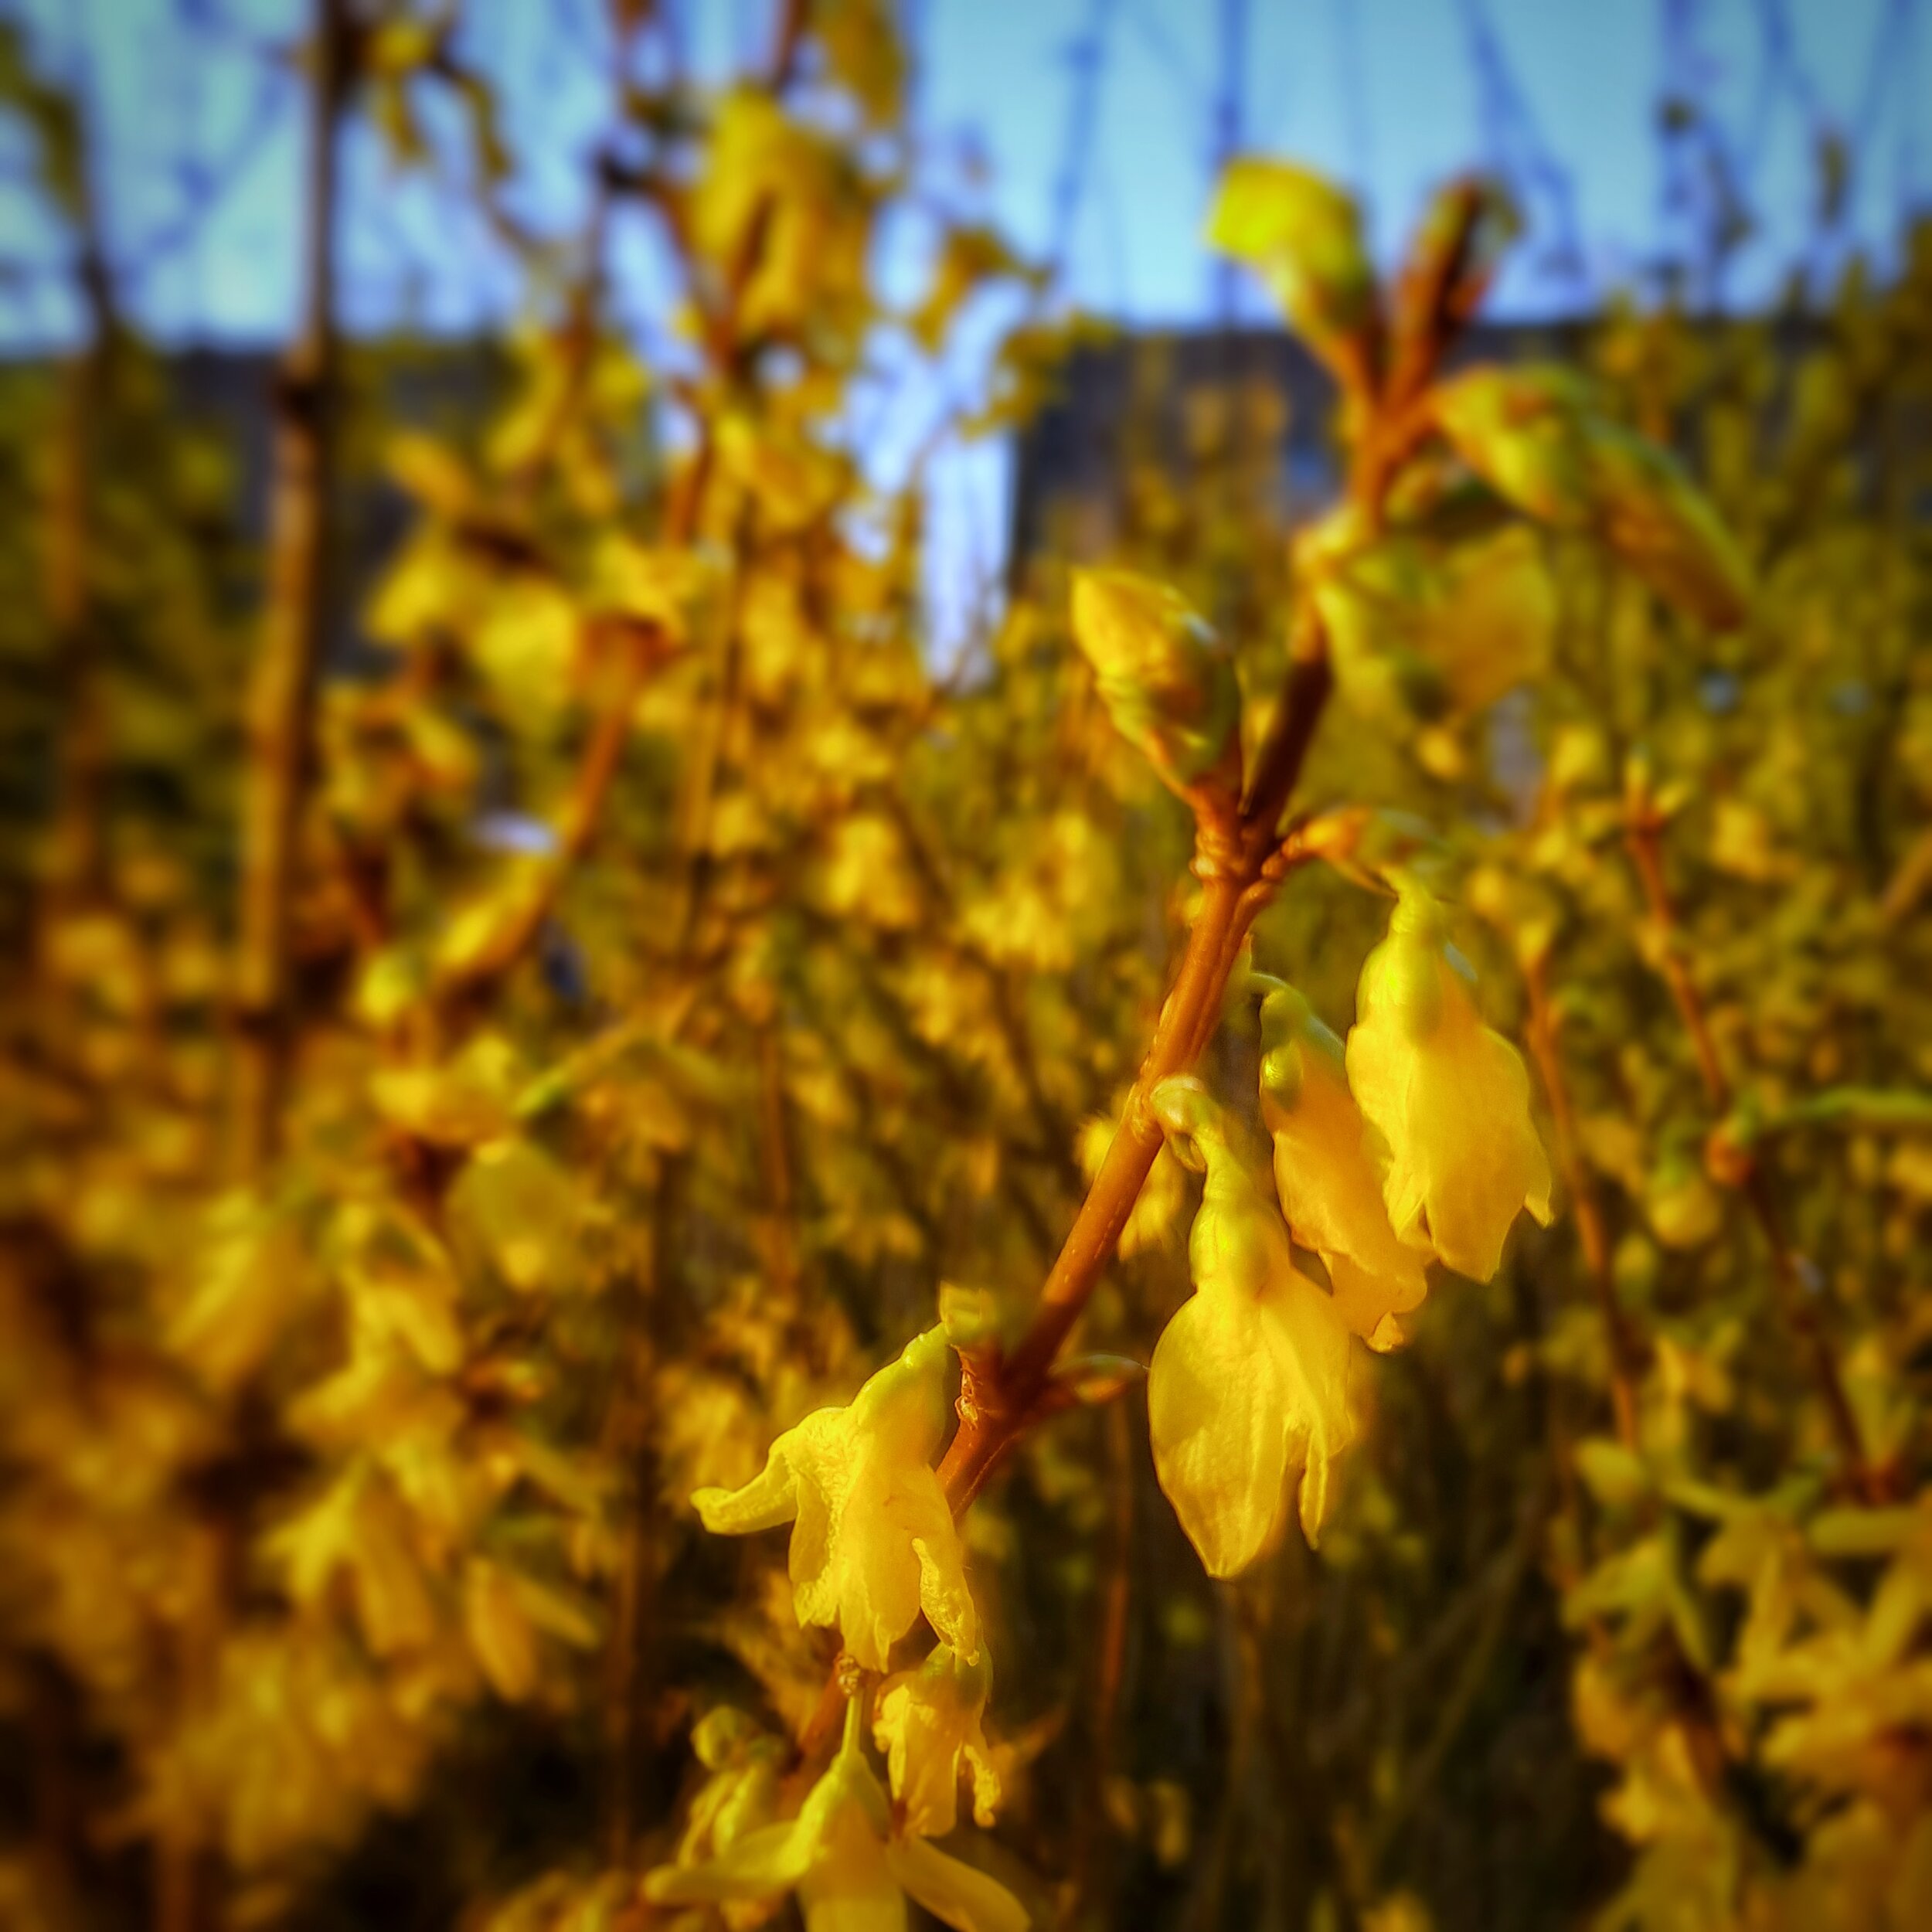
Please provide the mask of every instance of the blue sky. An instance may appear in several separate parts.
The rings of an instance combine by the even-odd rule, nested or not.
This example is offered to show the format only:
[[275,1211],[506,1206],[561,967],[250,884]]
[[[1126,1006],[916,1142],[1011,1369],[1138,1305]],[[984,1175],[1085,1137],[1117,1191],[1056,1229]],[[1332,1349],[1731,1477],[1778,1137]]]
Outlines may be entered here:
[[[1094,130],[1066,263],[1070,291],[1090,307],[1134,320],[1184,321],[1209,312],[1212,273],[1197,240],[1226,70],[1237,64],[1242,145],[1307,158],[1357,183],[1384,251],[1394,247],[1428,184],[1461,165],[1505,158],[1514,135],[1472,51],[1485,26],[1527,114],[1520,124],[1568,182],[1587,288],[1628,287],[1677,231],[1661,210],[1665,169],[1653,121],[1665,68],[1660,0],[913,0],[923,141],[955,200],[978,200],[1032,250],[1049,244],[1076,80],[1070,52],[1102,22]],[[106,145],[100,172],[111,236],[129,262],[135,306],[168,335],[260,340],[281,334],[293,308],[294,140],[260,49],[287,39],[303,14],[300,0],[0,0],[54,70],[83,83]],[[1931,190],[1932,7],[1885,0],[1679,0],[1693,28],[1677,62],[1750,179],[1763,230],[1738,260],[1727,292],[1744,300],[1764,294],[1804,241],[1812,196],[1814,127],[1867,131],[1848,236],[1883,252],[1904,201]],[[352,155],[350,302],[356,319],[373,324],[409,311],[434,328],[474,328],[515,301],[515,284],[476,220],[430,179],[399,179],[370,141]],[[595,70],[601,0],[468,0],[471,47],[502,80],[523,172],[521,203],[544,226],[568,226],[604,99]],[[760,42],[770,0],[681,0],[696,60],[717,72]],[[0,141],[0,256],[46,260],[51,247],[18,182],[19,141]],[[0,340],[57,332],[67,308],[59,278],[41,274],[0,294]],[[1539,269],[1534,242],[1500,298],[1515,308],[1546,308],[1573,299],[1580,284]],[[183,168],[199,161],[223,185],[206,222],[185,223]],[[1778,22],[1787,25],[1796,85],[1770,85]],[[961,158],[977,151],[987,170],[983,188],[964,182]],[[1543,243],[1556,232],[1555,203],[1535,196]],[[213,24],[191,44],[175,24],[183,12]]]
[[[1080,198],[1065,235],[1063,291],[1082,304],[1131,321],[1185,323],[1214,313],[1214,270],[1198,238],[1216,151],[1217,111],[1233,103],[1240,146],[1301,157],[1352,182],[1366,204],[1378,249],[1391,253],[1431,183],[1469,164],[1507,164],[1530,185],[1531,237],[1497,294],[1499,308],[1536,313],[1643,283],[1660,254],[1682,250],[1695,223],[1665,206],[1669,170],[1655,123],[1668,71],[1696,94],[1748,190],[1760,224],[1720,291],[1733,301],[1761,298],[1796,259],[1825,272],[1853,246],[1885,258],[1904,209],[1932,190],[1932,0],[906,0],[919,57],[916,111],[927,185],[950,207],[992,216],[1036,256],[1046,254],[1063,226],[1079,47],[1099,46]],[[0,0],[0,14],[24,20],[38,58],[81,92],[102,145],[97,175],[127,306],[167,338],[259,342],[281,337],[295,308],[297,155],[286,68],[264,54],[293,39],[304,0]],[[406,318],[434,330],[467,333],[515,315],[519,284],[465,195],[432,170],[400,175],[366,128],[348,151],[344,304],[352,327],[379,327]],[[515,205],[539,228],[571,232],[607,97],[600,66],[604,0],[466,0],[466,49],[499,83],[519,171]],[[24,186],[19,131],[0,132],[0,349],[59,339],[76,317],[58,237]],[[772,0],[674,0],[697,66],[722,74],[764,44]],[[1808,254],[1817,133],[1830,128],[1852,141],[1862,162],[1845,225],[1822,254]],[[624,311],[648,351],[662,343],[665,289],[643,222],[617,239],[615,274]],[[941,480],[996,525],[998,453],[981,452]],[[910,277],[917,240],[900,237],[893,272]],[[998,545],[992,528],[951,554]],[[1552,245],[1569,230],[1577,250],[1564,261]],[[912,443],[917,410],[895,417]],[[971,383],[970,351],[950,379]]]

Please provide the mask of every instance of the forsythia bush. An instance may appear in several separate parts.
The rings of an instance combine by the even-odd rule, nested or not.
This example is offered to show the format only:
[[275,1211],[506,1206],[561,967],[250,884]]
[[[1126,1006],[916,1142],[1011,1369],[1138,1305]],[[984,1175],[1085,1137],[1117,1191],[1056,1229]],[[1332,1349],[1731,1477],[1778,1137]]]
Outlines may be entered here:
[[[1135,440],[1121,555],[1026,559],[1009,608],[943,675],[920,631],[921,492],[869,484],[855,436],[879,345],[930,357],[982,291],[1037,278],[982,227],[937,221],[923,294],[895,307],[872,277],[883,225],[917,180],[890,16],[875,0],[782,7],[768,69],[707,94],[655,59],[651,9],[613,10],[623,70],[583,251],[505,359],[502,410],[455,434],[383,415],[390,345],[343,351],[319,302],[284,375],[267,557],[230,521],[229,461],[111,308],[69,362],[12,371],[2,389],[8,914],[0,1264],[0,1709],[7,1802],[0,1907],[25,1925],[651,1927],[946,1923],[1787,1928],[1932,1921],[1932,1519],[1923,1493],[1932,1175],[1932,255],[1791,332],[1617,313],[1591,335],[1589,367],[1470,366],[1455,354],[1512,228],[1485,185],[1445,189],[1385,285],[1341,191],[1283,163],[1236,163],[1209,223],[1337,379],[1342,482],[1328,514],[1284,529],[1227,408],[1175,469]],[[414,165],[423,104],[447,94],[495,187],[512,163],[445,19],[324,5],[308,57],[322,169],[344,121],[369,113]],[[604,253],[615,209],[653,224],[680,277],[676,353],[641,367],[606,315]],[[414,506],[348,648],[330,627],[340,516],[376,465]],[[49,198],[83,233],[91,216],[76,128],[9,43],[0,79],[39,141]],[[1073,333],[1029,307],[971,430],[1023,421]]]

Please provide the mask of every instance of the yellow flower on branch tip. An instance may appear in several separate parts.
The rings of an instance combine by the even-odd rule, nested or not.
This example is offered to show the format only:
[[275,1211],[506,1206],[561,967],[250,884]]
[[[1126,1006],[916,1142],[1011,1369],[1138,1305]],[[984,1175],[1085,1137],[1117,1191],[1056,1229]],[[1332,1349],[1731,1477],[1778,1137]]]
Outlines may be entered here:
[[798,1892],[808,1932],[905,1932],[907,1896],[958,1932],[1026,1932],[1029,1916],[1017,1899],[999,1883],[917,1838],[893,1835],[887,1798],[859,1747],[855,1703],[849,1707],[845,1743],[794,1820],[753,1829],[709,1862],[694,1868],[661,1867],[645,1876],[645,1898],[660,1904],[707,1904],[769,1899],[787,1891]]
[[1385,1207],[1380,1174],[1366,1145],[1369,1130],[1348,1084],[1342,1042],[1314,1014],[1301,993],[1284,985],[1267,993],[1261,1008],[1260,1102],[1264,1119],[1273,1137],[1274,1175],[1282,1210],[1294,1240],[1320,1255],[1330,1274],[1335,1308],[1345,1326],[1379,1351],[1393,1348],[1403,1339],[1399,1318],[1419,1305],[1427,1294],[1424,1257],[1396,1238]]
[[1346,1399],[1350,1338],[1329,1295],[1294,1267],[1287,1230],[1264,1184],[1231,1145],[1224,1117],[1197,1080],[1177,1076],[1155,1089],[1153,1104],[1164,1128],[1207,1177],[1189,1249],[1196,1291],[1167,1325],[1154,1353],[1148,1381],[1150,1432],[1158,1478],[1210,1574],[1228,1577],[1245,1569],[1279,1543],[1298,1488],[1301,1525],[1312,1545],[1329,1508],[1331,1465],[1354,1436]]
[[1549,1163],[1530,1115],[1528,1075],[1517,1049],[1481,1022],[1470,993],[1470,970],[1447,944],[1442,908],[1424,892],[1403,889],[1386,938],[1365,963],[1358,990],[1358,1023],[1349,1035],[1345,1056],[1349,1080],[1363,1114],[1386,1142],[1389,1154],[1383,1190],[1389,1220],[1397,1236],[1474,1280],[1488,1280],[1496,1272],[1508,1230],[1524,1207],[1546,1225],[1551,1217]]
[[794,1522],[788,1561],[799,1623],[838,1627],[848,1652],[865,1668],[883,1671],[889,1650],[922,1609],[940,1638],[967,1655],[978,1649],[977,1616],[966,1584],[960,1539],[931,1463],[951,1415],[946,1388],[947,1338],[937,1327],[914,1338],[898,1360],[872,1376],[848,1407],[818,1410],[774,1442],[763,1471],[740,1490],[699,1489],[691,1499],[707,1529],[719,1534],[744,1534]]
[[957,1823],[958,1786],[962,1768],[971,1768],[975,1821],[983,1827],[992,1825],[1001,1787],[985,1737],[981,1721],[991,1688],[990,1662],[984,1649],[968,1658],[943,1643],[915,1670],[899,1673],[881,1685],[875,1720],[875,1741],[887,1753],[890,1787],[903,1810],[906,1830],[922,1836],[944,1837]]

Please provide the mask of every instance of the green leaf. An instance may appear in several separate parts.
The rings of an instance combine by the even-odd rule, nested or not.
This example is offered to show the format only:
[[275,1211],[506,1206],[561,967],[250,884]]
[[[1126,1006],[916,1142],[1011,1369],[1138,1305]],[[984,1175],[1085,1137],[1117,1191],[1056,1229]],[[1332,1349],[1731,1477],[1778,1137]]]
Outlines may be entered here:
[[1457,378],[1435,392],[1435,418],[1440,430],[1468,464],[1519,509],[1555,527],[1592,532],[1662,597],[1716,629],[1741,623],[1748,610],[1750,577],[1743,554],[1713,507],[1668,452],[1597,413],[1587,383],[1566,369],[1538,366],[1520,369],[1481,369]]
[[1276,294],[1291,325],[1329,360],[1340,345],[1365,329],[1374,318],[1375,280],[1362,240],[1359,213],[1352,198],[1319,175],[1293,164],[1252,157],[1233,161],[1223,173],[1206,230],[1209,243],[1251,267]]

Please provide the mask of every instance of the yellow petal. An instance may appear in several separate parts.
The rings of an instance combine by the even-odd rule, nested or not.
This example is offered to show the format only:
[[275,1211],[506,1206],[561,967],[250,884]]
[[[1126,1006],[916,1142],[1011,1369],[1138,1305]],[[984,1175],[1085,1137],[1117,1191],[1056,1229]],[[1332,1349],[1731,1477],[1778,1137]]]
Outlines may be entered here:
[[1345,1049],[1348,1079],[1363,1114],[1389,1149],[1383,1192],[1390,1224],[1401,1240],[1434,1251],[1447,1265],[1475,1279],[1488,1279],[1498,1267],[1505,1239],[1518,1211],[1526,1207],[1541,1221],[1549,1219],[1550,1168],[1529,1114],[1528,1077],[1516,1049],[1481,1023],[1464,976],[1449,957],[1439,907],[1412,892],[1400,904],[1388,937],[1365,964],[1359,995],[1359,1019]]
[[1523,1207],[1545,1224],[1549,1220],[1550,1173],[1547,1158],[1531,1119],[1528,1077],[1522,1058],[1512,1045],[1481,1024],[1465,992],[1453,990],[1440,1034],[1418,1065],[1409,1093],[1409,1117],[1431,1244],[1446,1264],[1475,1280],[1487,1280],[1497,1270],[1507,1232]]
[[799,1623],[838,1627],[851,1654],[866,1668],[883,1670],[889,1650],[923,1608],[940,1634],[969,1651],[978,1645],[977,1626],[956,1530],[930,1464],[950,1413],[945,1382],[950,1351],[943,1329],[917,1336],[897,1360],[872,1376],[848,1408],[819,1410],[774,1443],[764,1471],[740,1491],[700,1490],[692,1499],[707,1527],[722,1533],[741,1533],[794,1522],[788,1561]]
[[1329,1504],[1329,1464],[1353,1437],[1345,1400],[1349,1338],[1330,1301],[1318,1287],[1291,1270],[1281,1289],[1256,1299],[1198,1291],[1169,1323],[1155,1351],[1148,1380],[1150,1429],[1158,1476],[1210,1575],[1235,1576],[1276,1546],[1285,1527],[1298,1475],[1301,1524],[1311,1544],[1317,1539]]
[[1007,1888],[988,1876],[948,1855],[920,1838],[892,1840],[884,1852],[891,1873],[906,1893],[957,1932],[1026,1932],[1031,1920],[1026,1909]]
[[1155,1352],[1148,1379],[1150,1431],[1158,1477],[1211,1575],[1235,1575],[1273,1548],[1283,1532],[1299,1477],[1301,1525],[1312,1543],[1328,1512],[1330,1464],[1353,1437],[1346,1400],[1349,1338],[1328,1295],[1294,1268],[1285,1226],[1255,1177],[1230,1148],[1219,1111],[1196,1083],[1166,1083],[1155,1094],[1156,1110],[1172,1131],[1183,1128],[1207,1165],[1207,1180],[1189,1244],[1196,1293],[1168,1325]]
[[798,1481],[794,1461],[803,1459],[839,1433],[844,1412],[835,1408],[818,1410],[772,1443],[764,1470],[750,1482],[735,1492],[711,1487],[695,1492],[691,1500],[706,1529],[714,1534],[734,1535],[752,1533],[791,1522],[798,1512]]
[[[644,1888],[647,1898],[661,1903],[703,1903],[763,1899],[798,1889],[810,1917],[813,1901],[849,1891],[863,1899],[866,1875],[886,1876],[879,1842],[890,1820],[885,1796],[859,1750],[849,1718],[846,1743],[814,1787],[796,1819],[746,1832],[710,1861],[695,1867],[661,1867],[646,1876]],[[876,1923],[857,1917],[855,1926]]]
[[1279,1541],[1286,1511],[1287,1438],[1274,1410],[1273,1388],[1263,1389],[1257,1370],[1258,1308],[1230,1298],[1196,1295],[1177,1312],[1162,1335],[1153,1356],[1148,1387],[1150,1434],[1158,1479],[1209,1573],[1219,1577],[1236,1574]]
[[862,1452],[847,1491],[828,1515],[822,1562],[815,1567],[808,1560],[819,1553],[801,1535],[794,1537],[791,1557],[795,1607],[801,1623],[833,1625],[840,1630],[846,1649],[866,1668],[883,1669],[891,1645],[910,1628],[919,1607],[920,1570],[910,1539],[890,1519],[889,1502],[893,1473],[881,1458]]
[[901,1475],[893,1511],[894,1521],[904,1529],[919,1570],[919,1606],[941,1640],[963,1654],[971,1655],[979,1648],[977,1613],[964,1573],[964,1549],[949,1506],[934,1472],[921,1467]]
[[[885,1669],[889,1650],[923,1608],[940,1635],[961,1644],[977,1644],[976,1617],[964,1576],[963,1550],[935,1473],[924,1464],[900,1465],[862,1440],[851,1452],[855,1459],[801,1484],[801,1509],[791,1551],[795,1608],[801,1623],[835,1625],[852,1656],[868,1669]],[[825,1511],[821,1534],[818,1512],[822,1503]]]
[[990,1826],[1000,1786],[984,1736],[981,1719],[990,1689],[990,1671],[984,1652],[968,1662],[951,1645],[938,1645],[919,1668],[889,1678],[880,1689],[875,1723],[875,1740],[887,1753],[889,1783],[909,1831],[921,1836],[945,1837],[957,1823],[957,1788],[962,1767],[970,1767],[974,1777],[975,1821]]
[[815,1838],[801,1819],[763,1827],[747,1833],[727,1850],[706,1864],[692,1868],[661,1867],[646,1875],[644,1887],[646,1897],[658,1903],[698,1904],[771,1897],[798,1886],[810,1868],[815,1850]]
[[843,1809],[831,1822],[819,1858],[798,1889],[808,1932],[904,1932],[906,1923],[903,1893],[888,1863],[886,1852],[871,1822],[858,1807]]
[[854,1426],[870,1437],[887,1455],[910,1462],[929,1462],[940,1444],[951,1413],[945,1387],[949,1346],[944,1328],[936,1327],[913,1338],[896,1361],[872,1376],[855,1398],[850,1409]]
[[1324,1257],[1328,1267],[1335,1311],[1345,1328],[1378,1352],[1387,1352],[1403,1345],[1410,1337],[1402,1318],[1419,1304],[1422,1297],[1391,1294],[1392,1277],[1363,1268],[1345,1254]]
[[1369,1131],[1348,1085],[1341,1042],[1310,1012],[1300,995],[1285,986],[1270,994],[1263,1006],[1262,1107],[1274,1138],[1275,1180],[1283,1212],[1297,1241],[1320,1254],[1329,1270],[1337,1311],[1346,1328],[1380,1348],[1401,1338],[1396,1318],[1418,1307],[1427,1292],[1423,1256],[1398,1239],[1390,1224],[1379,1172],[1366,1145]]

